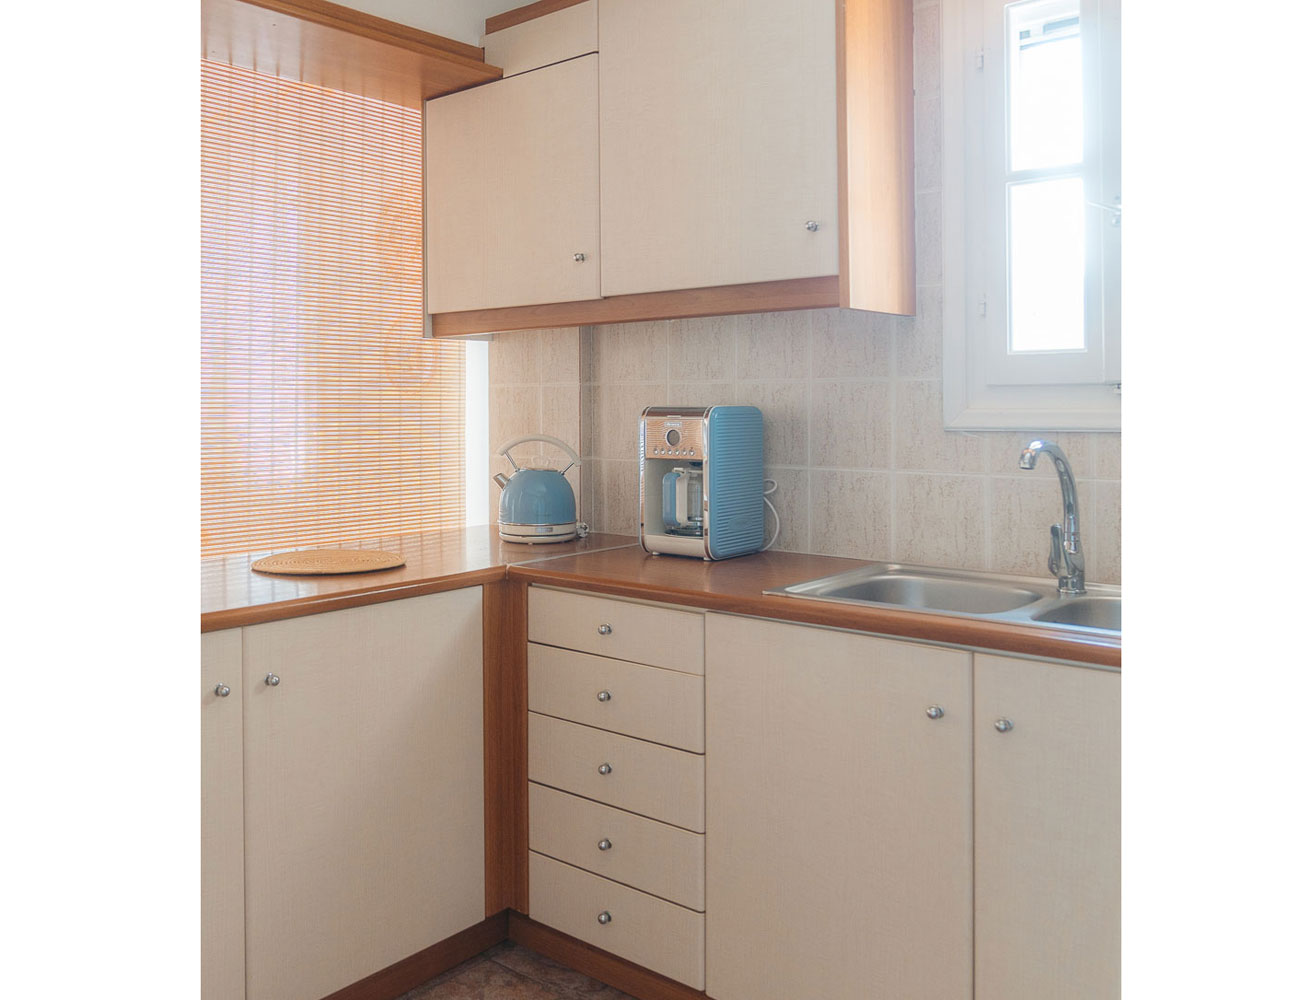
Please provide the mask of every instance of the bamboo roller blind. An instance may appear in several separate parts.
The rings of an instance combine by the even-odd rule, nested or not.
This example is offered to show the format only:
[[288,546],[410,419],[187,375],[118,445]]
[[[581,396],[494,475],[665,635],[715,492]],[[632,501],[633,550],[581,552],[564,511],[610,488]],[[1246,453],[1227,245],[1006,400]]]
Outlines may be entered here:
[[464,347],[458,343],[423,339],[420,111],[204,60],[202,66],[202,403],[202,547],[204,556],[344,543],[464,524]]

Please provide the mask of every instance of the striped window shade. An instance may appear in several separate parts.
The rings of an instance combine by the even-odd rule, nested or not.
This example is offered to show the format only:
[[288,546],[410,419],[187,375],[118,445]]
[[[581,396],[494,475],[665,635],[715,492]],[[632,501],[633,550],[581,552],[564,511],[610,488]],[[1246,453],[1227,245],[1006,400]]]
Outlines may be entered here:
[[205,60],[202,64],[202,316],[202,546],[203,556],[352,543],[457,526],[464,524],[464,346],[422,337],[421,138],[420,111]]

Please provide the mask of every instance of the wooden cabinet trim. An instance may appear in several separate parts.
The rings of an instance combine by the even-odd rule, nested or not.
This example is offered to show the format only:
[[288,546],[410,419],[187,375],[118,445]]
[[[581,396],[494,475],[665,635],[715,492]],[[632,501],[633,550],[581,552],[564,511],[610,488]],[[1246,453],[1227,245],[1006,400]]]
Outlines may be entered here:
[[618,296],[593,300],[432,314],[432,333],[435,338],[520,330],[719,315],[837,307],[839,303],[839,278],[835,275],[821,277]]
[[536,2],[486,18],[485,23],[485,34],[490,34],[545,15],[589,1],[587,0],[536,0]]

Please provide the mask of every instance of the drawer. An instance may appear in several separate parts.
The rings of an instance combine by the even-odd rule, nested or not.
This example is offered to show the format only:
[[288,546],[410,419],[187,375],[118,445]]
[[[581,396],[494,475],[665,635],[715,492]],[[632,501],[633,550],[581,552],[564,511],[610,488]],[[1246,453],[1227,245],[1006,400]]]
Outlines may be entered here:
[[702,614],[667,608],[656,607],[588,595],[529,587],[528,638],[533,641],[696,674],[704,673],[704,620]]
[[[704,832],[704,756],[690,753],[530,712],[528,716],[529,777],[535,781],[697,832]],[[603,774],[598,770],[608,763],[610,772]]]
[[529,783],[529,846],[532,850],[698,911],[704,911],[704,836],[584,799],[535,783]]
[[[530,918],[696,989],[704,988],[704,915],[530,851]],[[607,924],[598,920],[601,913],[610,915]]]
[[704,678],[697,674],[685,673],[530,642],[528,650],[528,708],[533,711],[699,753],[704,752]]

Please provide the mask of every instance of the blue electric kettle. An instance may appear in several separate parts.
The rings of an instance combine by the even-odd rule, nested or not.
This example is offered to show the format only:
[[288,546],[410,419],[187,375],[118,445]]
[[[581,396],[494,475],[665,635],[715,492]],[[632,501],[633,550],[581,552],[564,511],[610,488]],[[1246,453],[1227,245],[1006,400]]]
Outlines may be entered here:
[[[543,435],[517,437],[501,446],[498,453],[507,459],[515,471],[509,478],[499,472],[491,478],[502,488],[499,507],[499,536],[503,541],[532,544],[569,541],[586,533],[586,525],[577,523],[575,497],[571,486],[564,475],[571,467],[582,465],[579,457],[570,446],[556,438]],[[572,462],[561,471],[550,468],[519,467],[509,453],[512,448],[525,442],[541,442],[551,444],[567,453]]]

